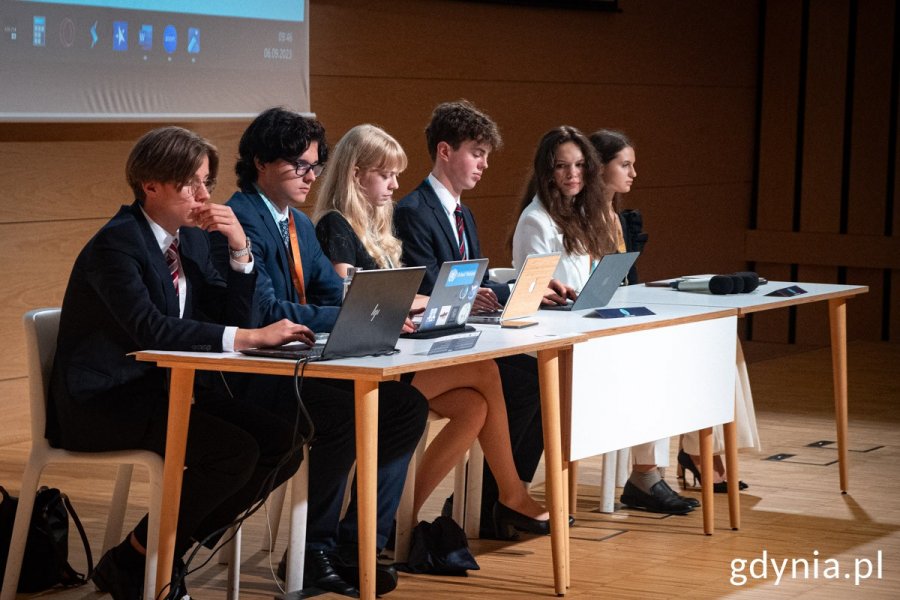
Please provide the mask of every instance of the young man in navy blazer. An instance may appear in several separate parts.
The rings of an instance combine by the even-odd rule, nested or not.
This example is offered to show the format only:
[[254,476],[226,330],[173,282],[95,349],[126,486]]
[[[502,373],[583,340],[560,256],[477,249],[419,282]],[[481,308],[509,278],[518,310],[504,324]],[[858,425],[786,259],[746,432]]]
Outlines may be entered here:
[[[474,188],[487,168],[489,154],[503,144],[496,124],[488,116],[466,101],[441,103],[434,109],[431,120],[425,131],[428,150],[433,162],[432,172],[420,185],[398,202],[394,212],[396,233],[403,243],[403,261],[406,266],[426,266],[426,274],[419,292],[430,296],[442,262],[455,260],[482,258],[476,223],[471,211],[459,201],[462,192]],[[535,359],[524,355],[497,359],[506,402],[513,453],[520,479],[531,482],[543,451],[543,444],[539,389]],[[482,494],[481,537],[494,538],[493,507],[499,497],[496,482],[485,462]],[[474,304],[474,310],[489,311],[500,308],[510,295],[509,285],[490,282],[486,275]],[[460,241],[456,210],[461,210],[464,238]]]
[[[227,201],[252,241],[254,258],[258,266],[257,301],[264,324],[286,318],[301,322],[317,332],[332,330],[342,300],[343,284],[320,247],[311,220],[299,209],[328,159],[324,128],[318,121],[281,108],[272,108],[260,114],[249,126],[241,138],[236,169],[240,190]],[[315,426],[316,436],[310,446],[310,481],[304,585],[347,595],[358,594],[356,495],[343,522],[339,517],[349,471],[355,459],[354,418],[355,410],[352,382],[307,378],[303,384],[303,399]],[[427,401],[416,389],[404,382],[387,382],[380,385],[378,453],[378,548],[386,546],[405,480],[408,463],[424,429],[428,411]],[[297,411],[292,378],[268,376],[233,377],[234,385],[256,401],[292,420]],[[379,565],[375,591],[380,595],[393,590],[397,582],[396,569]],[[298,246],[301,269],[294,270],[294,245]]]
[[[129,353],[145,349],[219,352],[313,338],[309,328],[284,320],[257,330],[252,306],[256,277],[246,235],[229,208],[207,201],[216,178],[218,159],[216,148],[195,133],[173,126],[146,133],[135,145],[126,164],[127,179],[134,192],[135,203],[123,207],[86,245],[75,262],[64,296],[47,410],[47,438],[53,446],[82,452],[141,449],[165,453],[168,400],[167,370],[134,359]],[[267,410],[233,398],[199,373],[187,442],[184,477],[175,544],[176,562],[195,543],[215,534],[266,493],[266,483],[271,476],[275,486],[289,478],[300,464],[302,453],[292,445],[292,429]],[[91,577],[100,591],[111,593],[115,600],[138,600],[142,594],[147,525],[146,515],[125,540],[102,557]],[[213,268],[207,231],[220,232],[230,251],[230,259],[223,272]],[[164,591],[167,598],[182,597],[171,589]]]

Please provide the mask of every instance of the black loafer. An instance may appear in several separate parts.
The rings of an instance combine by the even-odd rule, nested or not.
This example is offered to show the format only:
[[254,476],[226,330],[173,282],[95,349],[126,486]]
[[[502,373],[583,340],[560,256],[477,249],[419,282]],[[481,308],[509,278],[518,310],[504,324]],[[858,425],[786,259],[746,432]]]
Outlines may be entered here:
[[122,553],[124,549],[119,546],[114,546],[101,559],[90,576],[98,591],[110,594],[114,600],[141,600],[143,584],[143,569],[129,564],[128,557],[123,557]]
[[649,494],[644,492],[628,481],[623,490],[621,501],[625,505],[650,512],[682,515],[690,512],[694,509],[674,492],[663,479],[651,486]]
[[304,575],[304,588],[314,587],[325,591],[332,592],[342,595],[357,598],[359,597],[359,590],[340,575],[336,569],[334,563],[335,559],[325,550],[313,550],[307,549],[305,554]]
[[[338,556],[334,561],[334,567],[343,579],[359,588],[358,550],[355,545],[342,546]],[[393,565],[376,563],[375,593],[379,596],[387,594],[397,588],[399,578],[397,570]]]

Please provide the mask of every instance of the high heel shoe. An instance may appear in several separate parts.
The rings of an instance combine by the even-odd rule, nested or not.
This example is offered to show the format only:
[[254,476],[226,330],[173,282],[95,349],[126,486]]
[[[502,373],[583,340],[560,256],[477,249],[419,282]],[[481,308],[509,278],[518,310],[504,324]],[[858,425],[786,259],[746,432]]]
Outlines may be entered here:
[[[683,487],[687,487],[686,474],[689,470],[693,477],[693,486],[698,487],[702,483],[700,471],[689,454],[680,448],[677,458],[678,466],[677,477],[682,480]],[[713,483],[714,493],[727,493],[727,481]],[[749,489],[749,485],[742,481],[738,481],[738,486],[739,490]]]
[[[497,540],[514,540],[518,538],[517,531],[541,535],[550,535],[550,525],[549,520],[542,520],[534,519],[516,511],[496,501],[493,508],[494,533]],[[569,524],[570,528],[574,523],[574,517],[569,515]]]

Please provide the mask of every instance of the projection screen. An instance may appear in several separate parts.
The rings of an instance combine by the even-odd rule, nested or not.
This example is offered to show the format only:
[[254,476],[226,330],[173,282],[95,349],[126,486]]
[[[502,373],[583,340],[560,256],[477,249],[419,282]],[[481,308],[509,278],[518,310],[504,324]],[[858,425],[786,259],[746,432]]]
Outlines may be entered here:
[[310,111],[308,0],[60,0],[52,2],[25,0],[0,0],[0,121],[18,121],[183,120],[247,118],[268,107],[279,104],[305,113]]

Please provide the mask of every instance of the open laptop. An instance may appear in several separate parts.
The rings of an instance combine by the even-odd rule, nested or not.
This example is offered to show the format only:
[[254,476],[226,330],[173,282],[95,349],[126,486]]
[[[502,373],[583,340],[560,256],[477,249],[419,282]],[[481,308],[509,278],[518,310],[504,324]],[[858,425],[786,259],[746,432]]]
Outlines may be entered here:
[[395,353],[395,347],[411,305],[425,272],[424,266],[406,268],[360,271],[354,275],[331,333],[323,340],[312,347],[300,342],[272,348],[254,348],[241,350],[246,355],[309,361]]
[[547,310],[578,310],[600,308],[607,305],[634,263],[639,255],[639,251],[622,253],[608,254],[602,257],[592,273],[575,301],[564,305],[545,305],[540,308]]
[[460,261],[447,261],[442,264],[424,312],[413,319],[417,326],[416,332],[401,334],[403,338],[428,339],[473,330],[471,326],[466,326],[466,321],[471,311],[473,303],[488,265],[488,258]]
[[496,311],[492,313],[481,313],[468,316],[468,323],[481,324],[499,324],[506,327],[521,327],[536,324],[535,322],[521,320],[535,313],[538,309],[554,273],[560,258],[560,253],[528,255],[517,278],[509,298],[502,311]]

